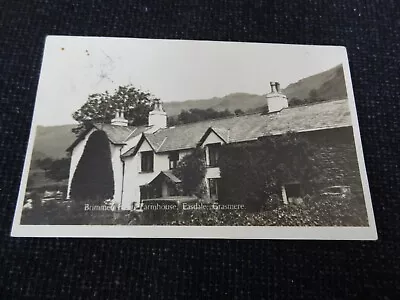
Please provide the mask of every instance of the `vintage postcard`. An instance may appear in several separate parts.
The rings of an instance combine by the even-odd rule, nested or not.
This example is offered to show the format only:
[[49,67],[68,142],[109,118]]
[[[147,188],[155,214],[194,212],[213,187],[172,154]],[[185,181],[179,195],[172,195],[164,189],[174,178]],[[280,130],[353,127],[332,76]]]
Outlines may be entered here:
[[251,43],[91,37],[49,36],[46,41],[31,130],[11,236],[56,237],[94,237],[280,239],[312,239],[375,240],[377,235],[363,155],[347,55],[345,47]]

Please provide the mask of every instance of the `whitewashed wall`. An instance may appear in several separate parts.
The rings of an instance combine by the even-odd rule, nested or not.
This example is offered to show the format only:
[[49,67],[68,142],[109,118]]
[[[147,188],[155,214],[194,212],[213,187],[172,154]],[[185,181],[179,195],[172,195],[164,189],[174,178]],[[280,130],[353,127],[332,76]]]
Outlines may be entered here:
[[114,195],[113,200],[117,206],[121,205],[122,199],[122,189],[123,179],[122,162],[120,157],[121,153],[121,150],[122,146],[117,146],[110,143],[111,157],[113,171],[114,181]]
[[[212,144],[217,144],[215,143],[223,144],[224,142],[220,137],[213,132],[212,133],[212,130],[203,143],[202,146],[206,148],[206,161],[208,166],[209,164],[209,153],[207,145]],[[211,178],[220,178],[220,169],[217,167],[208,167],[207,170],[206,175],[206,179]],[[207,189],[208,187],[208,181],[207,183]]]
[[[206,162],[208,166],[209,164],[209,150],[207,146],[207,145],[212,144],[217,144],[215,143],[223,144],[224,142],[221,138],[212,131],[210,133],[205,140],[202,145],[202,147],[205,147],[206,153]],[[205,182],[207,190],[207,197],[208,199],[210,193],[210,189],[207,178],[208,179],[215,178],[220,178],[220,168],[218,167],[207,167],[205,178]]]
[[224,142],[221,138],[212,131],[211,131],[207,137],[202,144],[202,146],[206,146],[208,144],[213,144],[218,143],[223,144]]
[[[147,141],[144,141],[140,147],[136,155],[125,158],[125,170],[123,188],[122,202],[121,209],[132,209],[134,203],[140,203],[140,186],[144,185],[150,182],[162,171],[169,170],[169,160],[168,153],[162,153],[154,154],[154,170],[150,173],[141,173],[141,152],[149,151],[153,151]],[[203,143],[203,147],[209,144],[219,143],[223,144],[225,142],[213,132],[211,132]],[[214,167],[212,168],[207,168],[206,179],[211,178],[220,178],[220,171],[218,167]],[[190,150],[183,150],[179,151],[179,159],[181,159],[192,151]],[[208,161],[208,150],[206,147],[206,158]],[[207,188],[208,190],[208,183],[206,180]],[[135,144],[131,142],[130,145]],[[128,149],[124,149],[125,152]]]
[[287,97],[281,94],[268,94],[267,97],[268,108],[269,112],[274,112],[279,111],[284,108],[287,108],[288,106],[288,102]]
[[139,204],[140,200],[140,186],[144,185],[150,182],[161,172],[169,169],[169,162],[168,153],[154,154],[154,165],[153,172],[148,173],[146,172],[141,173],[141,152],[152,151],[152,149],[146,140],[144,141],[140,147],[137,154],[134,156],[127,157],[125,160],[125,166],[124,189],[122,205],[122,209],[131,209],[134,202]]

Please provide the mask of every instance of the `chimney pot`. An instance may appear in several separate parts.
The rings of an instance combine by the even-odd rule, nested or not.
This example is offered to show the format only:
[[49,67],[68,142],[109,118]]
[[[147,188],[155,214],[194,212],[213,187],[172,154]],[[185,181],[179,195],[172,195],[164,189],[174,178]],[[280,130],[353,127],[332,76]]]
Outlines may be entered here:
[[111,120],[111,124],[113,125],[120,126],[128,126],[128,120],[124,118],[124,113],[121,109],[117,109],[115,114],[115,118]]
[[271,93],[274,93],[275,91],[275,87],[276,87],[275,83],[276,84],[275,82],[270,82],[271,89]]
[[280,90],[280,83],[279,82],[275,82],[276,92],[278,92],[279,94]]

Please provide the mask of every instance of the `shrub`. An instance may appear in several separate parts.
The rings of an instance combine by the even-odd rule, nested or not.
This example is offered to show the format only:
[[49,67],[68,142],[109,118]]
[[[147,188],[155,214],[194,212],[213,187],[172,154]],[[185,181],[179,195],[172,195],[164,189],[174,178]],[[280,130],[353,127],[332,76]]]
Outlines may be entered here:
[[170,214],[165,214],[164,217],[157,219],[146,219],[143,213],[142,218],[135,216],[137,218],[129,224],[134,225],[173,225],[196,226],[367,226],[368,222],[365,207],[364,205],[359,205],[360,201],[354,197],[345,199],[333,198],[327,198],[310,201],[300,205],[291,204],[285,205],[281,205],[274,209],[260,212],[251,212],[244,210],[199,209],[197,210],[177,210]]
[[263,210],[268,211],[276,209],[281,206],[283,205],[283,200],[276,194],[272,194],[274,195],[269,196],[265,202],[263,208]]
[[367,226],[368,224],[365,205],[360,206],[358,200],[351,198],[345,198],[327,197],[327,198],[305,201],[304,205],[299,205],[291,204],[282,206],[270,212],[267,212],[265,216],[268,220],[268,224],[274,226]]
[[197,147],[189,154],[182,158],[179,162],[177,167],[173,171],[175,176],[176,176],[182,180],[181,188],[184,195],[195,195],[200,198],[204,197],[205,192],[204,185],[204,180],[206,172],[205,156],[203,148]]

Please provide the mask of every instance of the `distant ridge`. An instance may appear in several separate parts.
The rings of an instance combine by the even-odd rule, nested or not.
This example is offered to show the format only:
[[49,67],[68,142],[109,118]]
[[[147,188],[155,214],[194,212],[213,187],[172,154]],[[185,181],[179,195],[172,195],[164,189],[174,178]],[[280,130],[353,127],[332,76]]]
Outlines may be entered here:
[[54,159],[59,159],[67,156],[66,148],[72,144],[76,137],[74,133],[71,132],[72,128],[76,127],[76,124],[68,124],[70,125],[48,126],[38,126],[36,131],[36,135],[34,144],[33,157],[35,158],[42,159],[46,157]]
[[300,80],[295,83],[289,84],[284,90],[283,88],[283,93],[287,96],[289,100],[296,98],[303,100],[309,97],[310,91],[314,89],[319,98],[326,100],[335,100],[347,98],[346,86],[345,82],[344,73],[342,65],[339,65],[335,67],[323,72],[305,78]]
[[[330,100],[343,99],[347,97],[344,75],[342,66],[338,65],[328,70],[300,80],[298,82],[290,84],[281,91],[288,97],[289,102],[295,98],[303,100],[308,98],[311,90],[315,90],[319,99]],[[253,111],[265,105],[265,95],[259,95],[244,93],[233,93],[222,97],[215,97],[210,99],[198,100],[189,100],[181,102],[168,102],[164,103],[164,108],[169,116],[176,116],[183,110],[189,110],[194,108],[203,109],[211,108],[218,111],[222,111],[227,109],[233,112],[237,109],[244,111]],[[266,89],[266,94],[270,91]]]
[[168,102],[164,103],[164,108],[168,115],[169,116],[175,116],[179,114],[182,110],[189,110],[195,108],[202,109],[206,109],[211,108],[218,111],[223,111],[227,109],[233,112],[234,110],[239,109],[246,111],[254,108],[259,107],[265,104],[265,96],[245,93],[233,93],[222,97],[215,97],[210,99],[198,100],[189,100],[181,102]]

